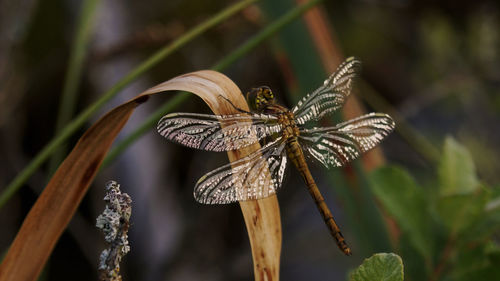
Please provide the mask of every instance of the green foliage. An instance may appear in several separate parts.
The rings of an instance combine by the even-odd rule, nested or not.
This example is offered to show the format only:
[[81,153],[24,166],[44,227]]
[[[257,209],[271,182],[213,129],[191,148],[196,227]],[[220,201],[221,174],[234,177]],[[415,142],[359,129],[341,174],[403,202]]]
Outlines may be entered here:
[[439,175],[439,189],[440,195],[444,196],[448,195],[469,194],[475,191],[479,188],[479,182],[476,175],[475,165],[470,154],[467,149],[458,143],[453,139],[448,137],[445,141],[444,149],[444,153],[440,162],[438,171]]
[[382,203],[387,212],[396,219],[402,230],[407,233],[414,233],[409,238],[412,244],[415,248],[424,258],[429,259],[432,253],[432,248],[429,219],[429,212],[424,208],[426,201],[424,191],[418,187],[414,180],[407,172],[400,168],[396,167],[387,167],[379,170],[372,175],[372,186],[374,194]]
[[403,266],[403,262],[401,258],[397,255],[392,253],[377,253],[372,256],[364,261],[357,269],[350,273],[349,280],[354,281],[402,281],[404,277]]
[[488,195],[486,192],[477,192],[480,187],[477,177],[474,163],[470,154],[467,149],[451,138],[445,139],[444,152],[438,168],[439,180],[438,191],[439,195],[437,207],[437,211],[448,229],[453,234],[459,233],[476,220],[481,217]]
[[467,149],[452,138],[446,138],[442,154],[438,167],[437,178],[425,187],[420,186],[402,167],[384,167],[370,174],[369,178],[373,192],[384,210],[396,223],[400,230],[394,242],[396,249],[405,261],[407,280],[481,280],[500,280],[500,248],[497,242],[492,239],[492,235],[500,229],[500,189],[488,187],[479,181],[473,160]]

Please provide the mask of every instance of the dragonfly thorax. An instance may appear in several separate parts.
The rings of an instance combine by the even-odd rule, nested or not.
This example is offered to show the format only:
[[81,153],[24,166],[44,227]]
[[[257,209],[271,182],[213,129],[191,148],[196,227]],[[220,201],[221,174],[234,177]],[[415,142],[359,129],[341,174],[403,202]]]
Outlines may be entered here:
[[287,139],[291,138],[295,138],[300,135],[299,134],[299,129],[295,121],[295,119],[293,113],[287,110],[283,112],[278,115],[278,123],[281,124],[283,129],[282,133],[284,138]]

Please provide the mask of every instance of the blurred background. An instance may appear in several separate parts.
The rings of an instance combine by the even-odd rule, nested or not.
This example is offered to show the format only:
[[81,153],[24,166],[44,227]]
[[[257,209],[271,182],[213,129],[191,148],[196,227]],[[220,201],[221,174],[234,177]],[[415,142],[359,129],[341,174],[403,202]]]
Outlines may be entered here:
[[[301,97],[317,88],[346,56],[357,56],[364,64],[353,95],[364,112],[386,112],[396,119],[397,129],[381,145],[382,150],[343,169],[327,170],[311,162],[311,170],[355,255],[346,258],[337,248],[298,174],[290,167],[283,189],[279,194],[283,231],[281,280],[346,280],[348,272],[375,252],[395,252],[402,256],[407,280],[491,280],[500,277],[499,231],[500,135],[500,3],[496,1],[447,1],[359,0],[355,1],[321,1],[311,17],[299,17],[221,69],[245,92],[252,87],[269,85],[283,104],[291,108]],[[67,122],[93,103],[157,51],[236,1],[69,1],[3,0],[0,6],[0,193]],[[203,206],[194,201],[192,193],[194,185],[201,176],[227,162],[227,154],[198,151],[168,142],[151,127],[144,135],[102,168],[71,223],[59,241],[42,275],[43,280],[96,280],[99,253],[105,247],[102,235],[95,227],[95,219],[104,208],[104,185],[109,180],[116,180],[133,199],[132,224],[129,235],[131,251],[124,260],[122,271],[125,280],[253,280],[253,271],[250,247],[239,205]],[[195,38],[142,74],[102,107],[67,143],[60,153],[64,156],[87,128],[107,111],[152,86],[180,74],[212,67],[303,2],[290,0],[258,1]],[[62,158],[54,157],[39,168],[0,210],[0,252],[7,250],[26,215]],[[117,143],[126,138],[172,95],[155,97],[136,111],[118,138]],[[193,94],[173,111],[209,113],[208,107]],[[74,101],[66,105],[68,120],[61,120],[62,92],[75,92]],[[362,113],[350,104],[343,115],[353,117]],[[82,13],[87,21],[81,26]]]

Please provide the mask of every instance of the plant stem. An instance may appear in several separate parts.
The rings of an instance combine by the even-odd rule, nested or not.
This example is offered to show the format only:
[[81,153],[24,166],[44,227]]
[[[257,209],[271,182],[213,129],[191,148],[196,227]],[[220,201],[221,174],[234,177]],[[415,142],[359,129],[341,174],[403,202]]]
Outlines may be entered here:
[[387,113],[393,117],[396,123],[395,131],[413,148],[426,160],[431,164],[436,165],[439,161],[441,152],[436,146],[417,130],[413,128],[397,110],[379,94],[367,83],[363,83],[364,91],[360,91],[363,99],[371,106],[376,109]]
[[[73,41],[69,62],[60,102],[58,116],[56,123],[56,134],[60,133],[63,128],[71,119],[74,114],[77,98],[78,96],[77,91],[79,84],[84,61],[86,56],[86,52],[93,27],[93,18],[99,0],[85,0],[82,4],[81,12],[78,24],[76,35]],[[67,151],[67,143],[63,143],[55,151],[49,165],[49,172],[52,173],[57,169],[57,167],[62,160]]]
[[45,162],[50,155],[72,135],[99,109],[119,92],[147,71],[155,66],[175,51],[179,49],[210,28],[232,16],[257,0],[244,0],[229,7],[192,29],[181,37],[158,51],[130,72],[110,89],[97,101],[82,112],[72,121],[34,157],[34,159],[14,178],[0,195],[0,208],[4,206],[5,204],[40,166]]
[[[260,32],[251,38],[217,63],[211,68],[212,70],[221,71],[249,52],[265,40],[301,15],[306,11],[323,0],[314,0],[308,2],[293,9],[270,24]],[[161,117],[169,112],[180,104],[187,100],[190,95],[183,95],[182,93],[175,96],[156,111],[134,131],[111,149],[104,161],[102,167],[105,167],[113,161],[117,156],[154,126]]]
[[108,166],[112,161],[137,140],[152,128],[161,117],[167,112],[169,112],[185,101],[186,101],[189,96],[186,92],[182,92],[173,97],[169,101],[164,104],[152,114],[136,129],[132,133],[127,136],[110,150],[107,155],[105,159],[103,160],[102,167]]
[[446,244],[442,252],[441,251],[441,256],[439,262],[435,268],[434,269],[429,279],[429,281],[437,281],[443,272],[447,265],[450,257],[453,253],[456,239],[455,240],[455,235],[452,234],[448,239]]
[[323,0],[311,0],[304,4],[298,6],[292,9],[282,16],[270,24],[264,29],[256,35],[250,39],[244,44],[223,59],[212,68],[215,70],[220,70],[225,68],[243,55],[247,53],[254,48],[263,41],[271,36],[298,17],[311,8],[316,5]]

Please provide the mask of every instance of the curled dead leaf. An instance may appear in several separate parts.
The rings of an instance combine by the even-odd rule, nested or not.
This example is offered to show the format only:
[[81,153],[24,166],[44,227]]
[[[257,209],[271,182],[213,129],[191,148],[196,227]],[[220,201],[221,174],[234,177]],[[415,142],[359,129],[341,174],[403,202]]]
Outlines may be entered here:
[[[148,100],[148,96],[166,91],[179,90],[191,92],[202,98],[209,106],[215,114],[234,114],[237,110],[224,99],[230,100],[235,106],[244,110],[249,109],[238,87],[226,76],[216,71],[204,70],[179,76],[149,89],[127,102],[115,108],[106,114],[84,133],[70,153],[59,167],[26,217],[17,235],[0,267],[0,281],[25,280],[36,280],[60,236],[71,219],[97,172],[108,150],[136,107]],[[264,199],[252,201],[240,202],[251,244],[254,264],[255,280],[278,280],[281,245],[281,224],[278,203],[275,195]],[[230,162],[234,161],[258,149],[260,145],[256,144],[241,150],[228,152]]]

